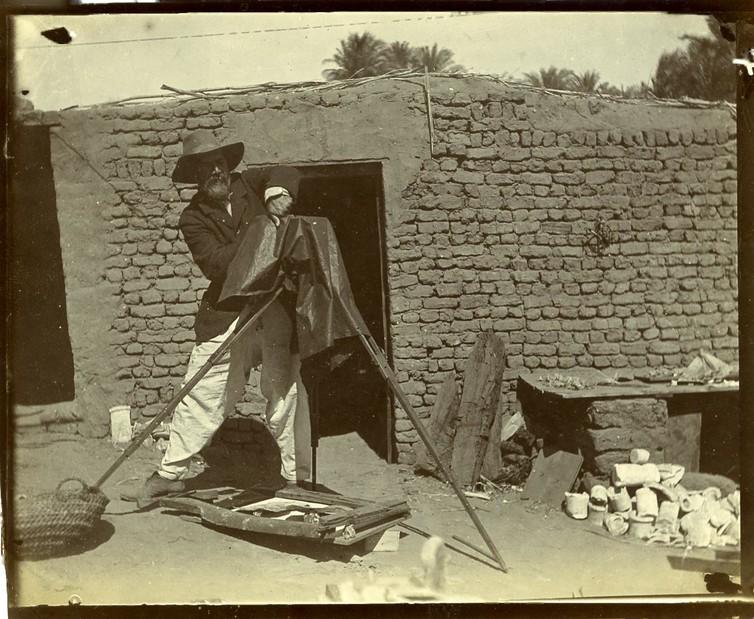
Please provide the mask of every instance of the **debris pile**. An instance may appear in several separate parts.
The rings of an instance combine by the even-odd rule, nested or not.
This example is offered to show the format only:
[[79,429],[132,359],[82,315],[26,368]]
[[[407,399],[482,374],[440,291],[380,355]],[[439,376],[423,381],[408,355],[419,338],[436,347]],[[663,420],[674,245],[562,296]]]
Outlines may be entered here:
[[545,386],[570,390],[582,390],[588,387],[587,383],[578,377],[572,376],[567,376],[556,373],[554,374],[547,374],[538,377],[538,381],[543,383]]
[[731,366],[704,350],[700,350],[697,356],[681,371],[674,376],[674,380],[681,384],[704,384],[720,382],[737,378],[737,372],[733,366]]
[[739,371],[737,363],[729,364],[719,359],[704,349],[700,349],[697,355],[683,368],[660,366],[649,368],[636,373],[635,378],[643,382],[652,383],[664,383],[686,385],[721,385],[738,383]]
[[625,535],[651,543],[688,547],[737,546],[740,542],[740,493],[738,489],[732,490],[724,484],[711,485],[701,490],[688,489],[681,483],[686,479],[684,467],[674,464],[655,464],[649,462],[649,452],[644,449],[632,449],[629,463],[618,463],[613,466],[610,486],[594,483],[587,492],[565,494],[564,507],[567,514],[574,519],[585,519],[597,526],[603,527],[614,537]]
[[533,460],[542,446],[542,441],[536,439],[534,435],[524,427],[519,427],[511,438],[500,442],[500,451],[502,462],[498,471],[492,471],[493,481],[514,486],[519,486],[523,485],[531,473]]

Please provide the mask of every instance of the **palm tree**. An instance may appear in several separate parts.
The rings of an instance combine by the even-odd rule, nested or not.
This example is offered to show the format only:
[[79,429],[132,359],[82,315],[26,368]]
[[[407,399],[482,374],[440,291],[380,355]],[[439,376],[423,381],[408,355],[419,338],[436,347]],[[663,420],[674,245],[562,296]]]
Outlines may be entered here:
[[572,88],[576,91],[587,93],[592,93],[597,91],[600,87],[600,74],[594,70],[589,70],[579,74],[573,73],[571,81]]
[[613,85],[606,81],[600,83],[596,90],[598,92],[605,95],[616,96],[622,96],[621,89]]
[[642,81],[637,85],[632,85],[622,89],[622,97],[629,99],[645,99],[653,97],[656,86],[655,79],[651,79],[651,84],[646,82]]
[[566,69],[559,69],[552,66],[547,69],[542,68],[537,72],[529,72],[524,74],[526,81],[533,86],[558,90],[568,90],[570,86],[570,82],[572,78],[573,72]]
[[685,35],[680,39],[686,42],[686,47],[663,53],[659,60],[652,81],[653,90],[658,97],[667,98],[689,97],[710,100],[723,100],[734,101],[736,92],[736,72],[730,69],[731,62],[735,54],[735,44],[727,40],[720,30],[714,18],[708,16],[707,21],[709,32],[706,36]]
[[340,41],[339,47],[331,58],[325,60],[324,63],[334,63],[338,67],[323,70],[322,74],[328,81],[378,75],[384,72],[382,54],[384,43],[368,32],[362,34],[352,33],[345,39]]
[[453,63],[453,52],[445,48],[439,48],[435,42],[432,47],[424,46],[415,49],[413,61],[413,68],[417,69],[426,70],[431,73],[438,73],[443,72],[447,73],[462,72],[465,70],[463,66]]
[[395,41],[384,48],[382,53],[383,69],[390,71],[411,68],[415,52],[409,43],[404,41],[403,42]]

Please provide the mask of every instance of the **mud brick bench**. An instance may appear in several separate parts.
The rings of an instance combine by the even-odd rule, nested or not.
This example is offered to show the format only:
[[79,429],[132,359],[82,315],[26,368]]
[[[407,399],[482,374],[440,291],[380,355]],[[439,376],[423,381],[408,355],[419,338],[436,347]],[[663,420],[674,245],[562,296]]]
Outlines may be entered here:
[[[730,475],[738,471],[738,385],[673,385],[669,383],[647,383],[637,380],[615,382],[597,369],[576,368],[571,370],[551,371],[539,370],[519,375],[518,396],[529,430],[544,441],[546,451],[557,449],[581,453],[584,458],[584,470],[603,478],[610,474],[613,463],[628,462],[630,449],[639,447],[650,450],[651,461],[681,464],[688,470]],[[585,386],[575,389],[560,384],[570,379],[577,380]]]

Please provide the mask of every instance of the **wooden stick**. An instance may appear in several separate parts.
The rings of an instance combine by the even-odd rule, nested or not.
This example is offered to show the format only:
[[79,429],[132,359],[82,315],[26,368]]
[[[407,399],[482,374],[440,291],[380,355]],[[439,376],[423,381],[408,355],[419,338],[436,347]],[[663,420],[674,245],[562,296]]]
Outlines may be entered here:
[[396,377],[387,363],[383,353],[376,345],[371,338],[360,331],[356,322],[350,311],[344,304],[340,304],[352,327],[358,335],[378,369],[390,386],[399,402],[411,421],[414,427],[438,466],[440,471],[451,485],[454,491],[482,537],[498,563],[502,571],[507,573],[507,567],[494,543],[450,471],[446,469],[428,434],[420,419],[400,387]]
[[430,88],[430,82],[429,73],[426,65],[424,68],[424,81],[425,95],[428,119],[430,148],[430,156],[434,157],[434,132],[432,112]]
[[[497,570],[501,568],[496,564],[491,564],[477,556],[469,553],[465,550],[460,548],[457,546],[446,543],[447,547],[455,552],[482,564]],[[410,525],[405,522],[401,522],[397,525],[408,531],[424,537],[428,539],[433,535],[417,527]],[[481,553],[486,560],[488,556],[486,553]],[[493,561],[496,560],[489,558]]]
[[192,96],[200,98],[209,99],[213,97],[200,92],[185,90],[169,86],[165,84],[161,84],[161,89],[173,92],[180,94]]
[[283,290],[282,285],[261,308],[226,339],[208,359],[204,364],[185,384],[179,391],[161,411],[128,446],[125,450],[95,483],[94,488],[99,488],[126,459],[131,456],[150,434],[155,427],[174,410],[177,406],[235,342],[252,326],[269,306],[276,300]]

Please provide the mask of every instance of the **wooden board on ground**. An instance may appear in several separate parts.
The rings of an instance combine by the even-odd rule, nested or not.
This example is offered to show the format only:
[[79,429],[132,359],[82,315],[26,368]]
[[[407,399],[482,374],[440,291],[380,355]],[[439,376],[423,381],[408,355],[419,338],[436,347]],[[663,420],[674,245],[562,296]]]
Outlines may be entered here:
[[[448,470],[450,469],[453,450],[453,443],[456,432],[457,417],[460,400],[460,391],[456,373],[452,373],[444,382],[438,393],[431,412],[428,430],[430,437],[444,467]],[[415,445],[416,460],[414,470],[440,475],[437,465],[421,441]]]
[[458,423],[453,447],[452,462],[452,470],[460,486],[468,486],[478,481],[487,447],[490,430],[498,404],[505,362],[504,342],[500,337],[485,331],[478,338],[465,365],[463,390],[458,413]]
[[559,509],[564,499],[564,493],[571,490],[583,463],[583,456],[563,451],[556,451],[546,456],[542,449],[533,463],[532,471],[527,481],[521,498],[538,501]]
[[189,491],[180,495],[160,498],[160,505],[182,514],[188,514],[199,518],[205,524],[250,532],[308,539],[340,545],[351,545],[379,534],[410,517],[410,509],[405,501],[396,499],[377,502],[359,499],[353,499],[335,494],[301,490],[280,490],[257,488],[250,490],[235,489],[234,496],[215,490]]
[[365,550],[368,552],[396,552],[399,550],[400,540],[400,530],[396,528],[390,528],[365,540]]
[[704,573],[721,573],[739,577],[741,573],[741,566],[740,549],[697,549],[690,550],[686,549],[682,552],[667,555],[668,561],[673,569],[699,572]]

